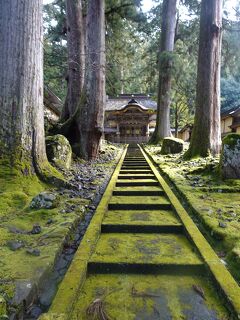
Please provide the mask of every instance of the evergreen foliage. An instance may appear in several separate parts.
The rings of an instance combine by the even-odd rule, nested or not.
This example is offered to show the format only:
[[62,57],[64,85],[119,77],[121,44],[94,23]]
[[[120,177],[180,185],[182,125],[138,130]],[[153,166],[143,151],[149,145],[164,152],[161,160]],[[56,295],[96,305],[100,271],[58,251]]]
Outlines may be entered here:
[[226,112],[240,107],[240,83],[236,81],[232,76],[231,78],[227,79],[221,79],[221,94],[222,98],[221,99],[221,110],[222,112]]
[[[143,13],[141,7],[141,0],[106,0],[106,54],[107,58],[106,73],[106,91],[108,96],[116,96],[122,92],[127,93],[149,93],[156,99],[158,77],[158,56],[162,8],[162,0],[156,0],[155,6],[147,13]],[[196,80],[197,64],[200,2],[196,0],[181,0],[178,13],[175,43],[175,53],[171,111],[171,126],[175,127],[177,121],[179,128],[193,121],[195,105]],[[67,62],[65,0],[54,0],[53,3],[44,6],[44,25],[45,29],[44,48],[44,81],[64,101],[66,93]],[[230,20],[228,11],[224,10],[223,32],[222,68],[221,72],[222,76],[221,84],[222,96],[221,103],[223,112],[239,106],[239,99],[238,84],[240,80],[240,40],[238,10],[236,10],[236,20]]]

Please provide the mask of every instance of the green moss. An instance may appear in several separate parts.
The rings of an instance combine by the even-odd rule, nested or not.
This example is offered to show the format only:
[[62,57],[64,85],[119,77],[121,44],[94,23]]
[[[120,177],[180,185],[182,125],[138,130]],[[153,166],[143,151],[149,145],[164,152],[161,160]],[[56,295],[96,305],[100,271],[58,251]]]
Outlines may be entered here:
[[[136,263],[140,264],[144,263],[153,264],[163,264],[176,265],[180,264],[201,265],[202,261],[194,251],[192,246],[186,238],[185,235],[163,234],[129,234],[116,233],[112,234],[102,234],[97,244],[95,251],[90,260],[91,262],[112,263]],[[132,255],[128,255],[130,251]]]
[[62,283],[61,284],[48,314],[44,315],[42,319],[51,319],[54,315],[65,316],[67,320],[79,291],[79,288],[84,284],[86,276],[87,268],[87,262],[93,251],[101,230],[101,222],[103,218],[107,208],[108,202],[112,194],[113,189],[117,180],[118,175],[126,150],[122,156],[117,166],[116,170],[113,174],[112,179],[105,192],[98,206],[95,214],[86,232],[76,253],[73,261]]
[[227,145],[231,147],[233,147],[238,143],[236,142],[240,141],[240,134],[234,133],[230,133],[232,134],[229,134],[224,137],[222,143],[223,141],[223,145]]
[[63,186],[67,184],[63,176],[57,169],[50,165],[48,161],[45,161],[47,162],[41,164],[41,167],[39,167],[39,171],[38,173],[40,177],[44,182],[58,186]]
[[161,154],[172,154],[179,153],[183,151],[184,141],[180,139],[169,137],[165,138],[164,138],[161,151]]
[[[158,154],[158,149],[153,147],[147,147],[154,159],[159,165],[163,173],[177,189],[180,196],[189,208],[203,233],[208,237],[208,239],[215,248],[217,252],[225,252],[227,261],[230,265],[235,277],[240,278],[239,270],[240,262],[234,253],[238,252],[237,247],[240,240],[240,199],[239,195],[240,191],[240,180],[222,181],[216,172],[219,159],[210,157],[204,159],[200,158],[189,161],[184,161],[181,155],[163,156]],[[219,225],[220,221],[226,223],[227,228],[221,228]]]
[[[31,167],[24,171],[26,164],[19,163],[19,167],[12,167],[9,162],[1,159],[0,164],[0,280],[0,293],[9,300],[14,297],[16,281],[28,280],[37,284],[47,273],[53,267],[56,258],[62,250],[64,243],[71,241],[75,227],[79,224],[85,213],[85,205],[89,204],[89,200],[78,198],[71,199],[66,192],[66,194],[61,195],[60,201],[57,207],[53,209],[44,209],[34,210],[29,207],[32,198],[41,192],[46,191],[54,192],[54,187],[39,180],[38,176],[31,171]],[[44,181],[53,182],[52,177],[57,177],[58,181],[63,181],[60,173],[46,162],[43,166],[44,168],[41,174],[46,174]],[[13,252],[8,245],[8,241],[21,241],[25,246]],[[32,256],[26,253],[26,248],[36,248],[40,250],[40,257]],[[34,235],[28,233],[32,230],[34,224],[40,225],[42,233]],[[73,204],[77,209],[69,213],[65,213],[64,210]],[[55,314],[51,319],[64,319],[66,318]],[[115,160],[109,162],[108,166],[113,165]],[[76,281],[77,274],[75,273],[74,281]],[[48,223],[51,218],[51,224]]]
[[0,319],[2,315],[3,316],[7,314],[7,304],[5,299],[0,295]]
[[72,320],[89,320],[92,318],[87,316],[86,311],[88,307],[95,299],[99,298],[103,300],[107,315],[112,319],[130,320],[141,319],[159,319],[163,318],[177,320],[186,318],[186,312],[193,307],[194,302],[190,301],[192,296],[198,297],[191,286],[197,285],[204,289],[206,297],[206,301],[202,300],[199,306],[199,312],[206,310],[210,313],[214,311],[218,320],[227,316],[227,311],[223,308],[221,299],[217,297],[211,285],[206,278],[200,276],[168,275],[122,275],[118,274],[114,275],[108,274],[106,275],[90,275],[87,279],[82,289],[71,315],[68,318]]
[[[49,188],[49,186],[41,182],[35,174],[24,175],[15,168],[12,168],[1,161],[0,174],[0,218],[1,222],[0,229],[0,279],[1,277],[0,291],[10,299],[14,296],[15,288],[14,281],[22,279],[34,279],[37,281],[47,269],[54,265],[55,256],[61,248],[65,237],[69,232],[69,226],[61,224],[66,223],[65,217],[59,214],[59,210],[65,206],[65,197],[62,197],[59,207],[52,210],[39,210],[37,211],[29,209],[29,204],[33,197],[39,193]],[[24,243],[24,247],[16,251],[11,251],[8,245],[8,241],[20,241]],[[38,235],[29,235],[25,233],[32,230],[34,224],[40,224],[43,232]],[[40,257],[31,256],[25,252],[28,247],[40,249],[41,254]],[[69,223],[80,217],[78,217],[79,212],[74,214],[68,214]],[[51,218],[54,222],[49,227],[46,223]]]
[[59,135],[50,136],[46,137],[46,148],[48,159],[55,165],[60,168],[65,168],[69,169],[71,165],[72,155],[72,150],[67,138],[62,135],[58,134]]

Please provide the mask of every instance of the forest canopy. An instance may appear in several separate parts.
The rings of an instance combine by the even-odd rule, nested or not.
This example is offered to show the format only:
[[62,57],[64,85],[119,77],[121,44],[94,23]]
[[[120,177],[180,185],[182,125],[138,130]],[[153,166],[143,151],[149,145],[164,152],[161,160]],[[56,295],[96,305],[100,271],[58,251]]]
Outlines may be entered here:
[[[151,9],[146,12],[143,5],[145,1],[123,1],[107,0],[105,9],[106,25],[106,92],[108,96],[116,96],[121,93],[143,93],[150,94],[155,100],[157,97],[158,69],[158,53],[162,14],[162,1],[155,0]],[[199,24],[200,2],[196,0],[186,0],[179,3],[177,14],[177,23],[175,39],[175,44],[171,112],[171,123],[173,127],[177,112],[179,114],[179,126],[183,128],[185,124],[193,122],[196,81],[199,34]],[[54,0],[50,3],[44,5],[44,81],[61,99],[65,98],[67,86],[66,82],[67,68],[66,16],[65,0]],[[221,78],[221,105],[223,110],[229,109],[239,103],[240,89],[240,36],[239,4],[237,0],[233,5],[232,1],[226,1],[223,14],[223,32]]]

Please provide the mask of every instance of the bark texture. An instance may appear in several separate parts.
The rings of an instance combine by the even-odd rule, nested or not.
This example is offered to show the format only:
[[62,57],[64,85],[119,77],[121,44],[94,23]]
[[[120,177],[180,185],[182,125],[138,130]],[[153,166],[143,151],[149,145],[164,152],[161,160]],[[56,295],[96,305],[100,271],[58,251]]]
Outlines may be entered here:
[[[63,121],[67,120],[71,115],[73,115],[79,105],[81,93],[83,87],[84,81],[84,66],[85,62],[84,37],[83,18],[82,9],[82,0],[66,0],[67,24],[67,32],[68,54],[68,88],[67,95],[61,117]],[[74,122],[73,127],[78,128]],[[69,128],[70,131],[73,128]]]
[[44,125],[43,100],[43,74],[42,21],[42,0],[27,0],[21,1],[11,0],[5,1],[1,0],[0,21],[0,86],[0,158],[2,162],[18,169],[20,168],[23,174],[28,174],[36,172],[46,177],[48,173],[47,169],[51,170],[47,160],[45,148]]
[[161,32],[160,52],[159,57],[159,76],[158,97],[158,101],[157,118],[156,127],[150,142],[157,143],[167,137],[171,136],[170,121],[170,114],[171,92],[172,66],[173,68],[173,55],[175,34],[176,24],[176,0],[164,0],[163,3],[162,19]]
[[103,130],[104,114],[104,108],[106,100],[105,87],[105,9],[104,0],[91,0],[88,2],[87,23],[87,35],[86,42],[87,46],[86,59],[86,64],[85,81],[80,106],[79,124],[81,135],[81,141],[80,150],[83,157],[91,159],[96,158],[99,150],[99,145]]
[[199,52],[198,61],[197,91],[196,98],[196,110],[193,131],[189,149],[186,154],[186,158],[191,158],[197,156],[207,157],[210,154],[214,155],[219,154],[221,146],[220,112],[220,77],[221,55],[222,27],[222,0],[202,0],[201,7],[200,30]]

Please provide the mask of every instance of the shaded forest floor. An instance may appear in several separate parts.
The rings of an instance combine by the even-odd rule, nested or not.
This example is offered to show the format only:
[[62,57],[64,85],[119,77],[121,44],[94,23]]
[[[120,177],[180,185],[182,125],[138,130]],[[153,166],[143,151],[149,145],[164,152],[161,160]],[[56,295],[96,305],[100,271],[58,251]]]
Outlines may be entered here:
[[183,161],[183,154],[169,155],[160,155],[161,146],[146,146],[146,149],[159,166],[161,172],[170,183],[191,213],[193,219],[212,245],[218,255],[222,260],[231,270],[232,274],[240,281],[240,275],[239,271],[240,265],[240,180],[229,180],[223,181],[219,178],[218,171],[218,167],[219,159],[210,157],[205,159],[200,158],[189,161]]
[[[44,287],[50,275],[57,284],[63,277],[88,224],[101,197],[122,152],[122,147],[106,143],[102,145],[100,156],[96,161],[88,162],[81,160],[75,160],[70,170],[61,172],[70,181],[72,188],[61,188],[57,189],[42,183],[35,177],[15,176],[11,169],[1,170],[0,177],[0,298],[0,316],[6,313],[25,313],[25,306],[30,306]],[[47,308],[56,288],[53,286],[45,290],[46,294],[40,302],[43,308]],[[39,193],[45,197],[43,206],[39,208],[39,199],[35,198]],[[36,313],[41,312],[35,308],[27,311],[32,317],[31,312]]]

